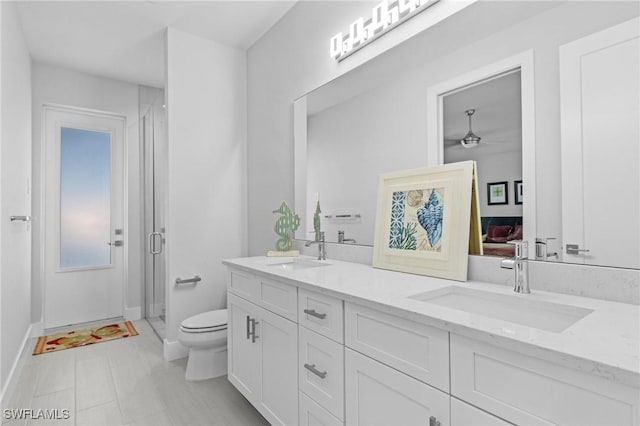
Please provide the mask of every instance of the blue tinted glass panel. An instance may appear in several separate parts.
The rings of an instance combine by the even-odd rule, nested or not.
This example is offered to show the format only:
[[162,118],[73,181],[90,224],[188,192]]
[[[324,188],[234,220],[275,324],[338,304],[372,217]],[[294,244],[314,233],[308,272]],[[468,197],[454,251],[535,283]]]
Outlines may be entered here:
[[64,268],[75,267],[90,267],[111,265],[110,245],[106,244],[110,241],[111,155],[111,134],[104,132],[62,127],[61,132],[61,164],[60,197],[61,218],[60,229],[60,266]]

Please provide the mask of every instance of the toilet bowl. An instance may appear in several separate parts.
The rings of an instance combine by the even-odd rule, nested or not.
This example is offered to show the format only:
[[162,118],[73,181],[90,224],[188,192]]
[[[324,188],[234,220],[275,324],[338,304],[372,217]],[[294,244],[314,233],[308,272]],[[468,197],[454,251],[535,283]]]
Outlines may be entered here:
[[189,348],[189,354],[187,367],[185,375],[186,380],[193,381],[204,380],[225,375],[227,371],[227,309],[208,311],[185,319],[181,324],[178,334],[178,341],[183,345]]

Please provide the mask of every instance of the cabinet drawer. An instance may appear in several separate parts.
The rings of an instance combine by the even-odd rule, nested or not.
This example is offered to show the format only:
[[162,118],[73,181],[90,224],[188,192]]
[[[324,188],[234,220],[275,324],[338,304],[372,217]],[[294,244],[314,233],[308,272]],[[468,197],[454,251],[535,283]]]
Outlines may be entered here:
[[340,343],[344,343],[344,323],[343,302],[339,299],[302,289],[299,289],[298,298],[299,323],[307,328],[323,335]]
[[297,287],[264,278],[258,278],[259,284],[259,298],[258,303],[266,309],[282,316],[292,321],[297,322]]
[[346,348],[345,353],[345,367],[346,425],[430,425],[430,418],[434,416],[434,421],[440,421],[441,426],[449,426],[449,395],[363,355]]
[[350,303],[345,303],[345,345],[367,355],[444,391],[449,392],[449,341],[448,332]]
[[300,391],[299,398],[299,426],[341,426],[345,424],[335,417],[325,409],[303,393]]
[[492,415],[452,397],[451,400],[451,426],[509,426],[512,425]]
[[317,402],[340,420],[344,419],[344,350],[343,346],[323,336],[299,326],[299,389]]
[[250,300],[257,300],[259,293],[259,282],[256,277],[249,273],[242,271],[230,269],[228,273],[228,288],[238,295]]
[[452,334],[451,339],[451,394],[515,424],[561,425],[638,425],[640,421],[640,390],[585,373],[570,369],[518,353]]

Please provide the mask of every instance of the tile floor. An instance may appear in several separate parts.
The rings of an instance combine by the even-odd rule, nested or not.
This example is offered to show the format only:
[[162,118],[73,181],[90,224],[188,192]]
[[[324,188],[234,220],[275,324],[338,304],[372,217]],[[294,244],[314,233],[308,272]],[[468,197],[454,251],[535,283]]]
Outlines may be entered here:
[[27,420],[3,420],[2,424],[10,426],[25,425],[75,425],[79,426],[90,425],[102,426],[119,425],[268,425],[267,421],[254,409],[228,381],[226,376],[199,382],[187,382],[184,378],[186,358],[172,362],[164,361],[161,342],[145,320],[133,322],[140,335],[134,337],[96,344],[89,346],[28,357],[25,361],[9,408],[44,409],[69,409],[70,419],[50,420],[37,419]]

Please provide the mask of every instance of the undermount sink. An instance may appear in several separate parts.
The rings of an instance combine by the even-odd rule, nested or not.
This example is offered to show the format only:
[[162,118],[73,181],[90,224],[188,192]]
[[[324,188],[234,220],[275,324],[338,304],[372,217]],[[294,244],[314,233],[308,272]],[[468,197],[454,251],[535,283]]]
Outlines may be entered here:
[[527,296],[505,295],[461,287],[452,286],[442,289],[418,294],[409,297],[409,298],[478,315],[510,322],[552,332],[561,332],[577,322],[592,312],[590,309],[542,301],[527,299]]
[[289,270],[299,270],[327,266],[329,264],[318,261],[308,259],[290,258],[285,259],[275,260],[268,260],[267,266],[280,269]]

